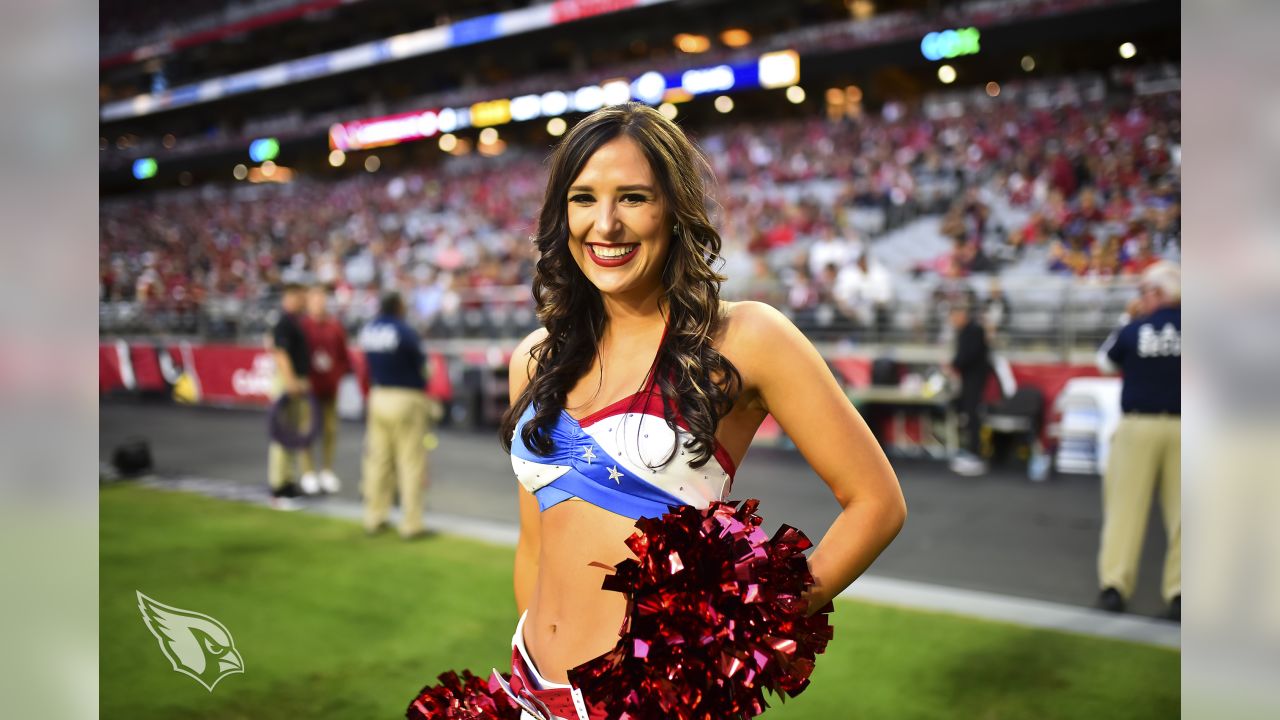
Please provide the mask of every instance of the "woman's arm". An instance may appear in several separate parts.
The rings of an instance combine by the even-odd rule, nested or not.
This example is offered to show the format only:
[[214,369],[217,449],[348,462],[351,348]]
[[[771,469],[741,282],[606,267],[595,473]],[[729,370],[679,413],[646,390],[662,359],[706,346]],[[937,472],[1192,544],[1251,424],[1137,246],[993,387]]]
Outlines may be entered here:
[[816,349],[785,316],[771,306],[747,301],[734,307],[735,363],[744,379],[747,390],[753,390],[819,476],[828,485],[843,510],[813,551],[808,563],[816,581],[808,596],[810,614],[817,611],[861,575],[899,532],[906,518],[906,506],[896,475],[871,432],[847,398]]
[[[540,546],[540,510],[535,497],[521,486],[517,486],[519,507],[520,529],[516,550],[513,580],[517,614],[523,614],[531,601],[538,573]],[[545,330],[539,329],[524,339],[513,353],[509,367],[509,401],[514,404],[528,384],[532,370],[530,355],[531,348],[546,336]]]

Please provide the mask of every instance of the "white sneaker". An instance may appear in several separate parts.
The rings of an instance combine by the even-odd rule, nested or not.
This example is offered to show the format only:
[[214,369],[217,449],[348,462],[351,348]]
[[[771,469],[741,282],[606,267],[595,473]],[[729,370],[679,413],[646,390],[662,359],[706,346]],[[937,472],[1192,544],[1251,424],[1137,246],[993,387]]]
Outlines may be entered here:
[[320,478],[313,472],[308,472],[303,474],[300,480],[300,488],[305,495],[315,495],[319,493],[321,489]]
[[964,476],[974,477],[984,475],[988,472],[987,464],[979,458],[965,455],[955,457],[951,462],[950,469],[957,474]]
[[337,493],[341,487],[340,479],[330,469],[324,469],[319,475],[319,479],[320,485],[325,493]]

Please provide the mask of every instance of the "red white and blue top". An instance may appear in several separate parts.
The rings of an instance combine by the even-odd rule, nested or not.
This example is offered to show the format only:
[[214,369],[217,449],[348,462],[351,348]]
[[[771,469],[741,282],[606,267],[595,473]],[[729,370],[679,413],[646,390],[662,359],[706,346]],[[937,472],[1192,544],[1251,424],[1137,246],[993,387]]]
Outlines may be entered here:
[[[690,505],[703,510],[713,501],[726,499],[736,467],[725,449],[717,441],[713,461],[696,470],[688,465],[692,453],[682,446],[690,437],[684,420],[676,412],[674,432],[663,417],[663,402],[651,370],[644,389],[579,420],[563,410],[549,431],[555,448],[545,457],[523,443],[520,431],[536,412],[533,403],[529,403],[513,431],[511,456],[513,468],[520,484],[537,498],[541,511],[575,497],[627,518],[658,517],[668,512],[668,507]],[[659,467],[679,442],[671,462]]]

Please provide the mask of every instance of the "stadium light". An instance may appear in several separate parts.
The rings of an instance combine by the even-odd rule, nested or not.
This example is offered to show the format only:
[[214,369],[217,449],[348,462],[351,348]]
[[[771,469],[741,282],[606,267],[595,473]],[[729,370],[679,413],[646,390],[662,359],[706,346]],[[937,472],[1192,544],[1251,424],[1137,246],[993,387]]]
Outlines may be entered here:
[[470,116],[472,124],[478,127],[485,127],[510,122],[512,118],[511,103],[510,99],[499,99],[474,104],[470,108]]
[[1021,58],[1020,65],[1025,72],[1030,72],[1034,70],[1036,65],[1034,58],[1030,55],[1026,55]]
[[558,91],[553,91],[542,94],[540,99],[541,109],[541,114],[544,116],[552,117],[564,114],[569,109],[570,103],[570,98],[566,93]]
[[494,128],[490,127],[483,129],[479,135],[479,140],[482,145],[490,145],[496,142],[499,138],[499,132]]
[[801,104],[806,98],[806,93],[803,88],[798,85],[794,85],[786,89],[786,96],[789,101],[794,104]]
[[443,133],[449,133],[454,131],[458,126],[458,121],[457,114],[451,107],[440,110],[437,116],[437,126],[439,131]]
[[728,113],[732,111],[734,107],[734,102],[728,95],[722,95],[715,98],[714,106],[717,111],[721,113]]
[[233,169],[233,177],[237,180],[244,180],[248,174],[248,168],[243,164],[237,164]]
[[952,58],[964,55],[977,54],[980,50],[980,31],[973,27],[958,29],[951,29],[939,32],[930,32],[922,39],[920,47],[923,56],[927,59],[933,61]]
[[863,97],[863,92],[859,86],[851,85],[845,88],[847,101],[851,104],[861,103]]
[[380,158],[376,155],[370,155],[365,159],[364,166],[365,170],[370,173],[377,172],[381,165]]
[[944,84],[951,84],[956,80],[957,76],[956,70],[950,65],[943,65],[938,67],[937,75],[939,80]]
[[136,180],[145,180],[155,176],[158,166],[155,158],[142,158],[134,161],[132,165],[132,173]]
[[676,47],[682,52],[693,54],[701,53],[707,51],[710,46],[710,41],[706,36],[686,33],[680,33],[675,36],[673,40]]
[[661,114],[669,120],[674,120],[678,114],[678,108],[674,103],[666,102],[660,105],[658,109]]
[[851,15],[857,20],[867,20],[875,13],[875,3],[871,0],[850,0],[845,3]]
[[992,81],[987,83],[985,88],[988,95],[993,98],[999,96],[1001,89],[999,83]]
[[795,85],[799,80],[799,55],[794,49],[762,54],[757,63],[758,82],[762,89],[771,89]]
[[1136,48],[1134,44],[1130,42],[1125,42],[1119,46],[1118,50],[1120,57],[1127,60],[1133,58],[1136,54]]
[[722,92],[732,90],[735,84],[734,70],[729,66],[724,64],[708,68],[692,69],[684,72],[681,76],[681,87],[686,91],[695,95],[713,92]]
[[171,133],[167,133],[162,137],[162,142],[163,146],[167,149],[172,149],[176,144],[176,137]]
[[336,168],[342,166],[346,160],[346,155],[341,149],[336,149],[329,152],[328,161],[331,166]]
[[534,94],[517,97],[512,99],[510,108],[511,114],[512,121],[525,121],[538,117],[541,112],[541,96]]
[[735,48],[742,47],[750,43],[752,39],[751,34],[744,29],[738,28],[732,28],[724,31],[719,35],[722,43],[729,47]]
[[636,99],[651,105],[660,103],[667,88],[665,79],[661,73],[651,71],[643,74],[631,83],[631,93]]
[[434,135],[438,132],[438,118],[437,113],[429,110],[421,113],[417,118],[418,130],[419,135],[424,138],[430,137]]
[[573,96],[573,105],[574,109],[580,112],[591,112],[598,109],[603,106],[605,100],[603,88],[595,85],[589,85],[578,89]]
[[276,169],[276,165],[272,160],[268,160],[261,163],[260,169],[263,176],[269,178],[275,174]]
[[617,79],[608,81],[602,84],[602,89],[605,105],[616,105],[624,103],[631,99],[631,85],[624,79]]
[[562,118],[556,117],[549,120],[546,125],[546,130],[551,136],[558,137],[563,135],[567,129],[567,122]]
[[277,159],[279,152],[279,142],[274,138],[262,138],[252,141],[249,147],[249,157],[254,162],[261,163],[267,161]]
[[440,149],[445,152],[452,152],[457,145],[457,137],[451,133],[441,135],[441,137],[438,144]]

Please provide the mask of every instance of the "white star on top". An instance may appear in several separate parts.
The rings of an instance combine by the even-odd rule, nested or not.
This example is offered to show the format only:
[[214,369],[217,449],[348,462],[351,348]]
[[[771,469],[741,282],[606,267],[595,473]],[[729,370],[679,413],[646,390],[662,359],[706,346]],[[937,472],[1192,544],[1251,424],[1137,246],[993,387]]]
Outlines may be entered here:
[[584,448],[583,460],[584,459],[590,464],[597,457],[594,455],[593,448],[589,445]]
[[609,479],[613,480],[620,485],[620,480],[623,474],[617,470],[616,466],[609,467]]

